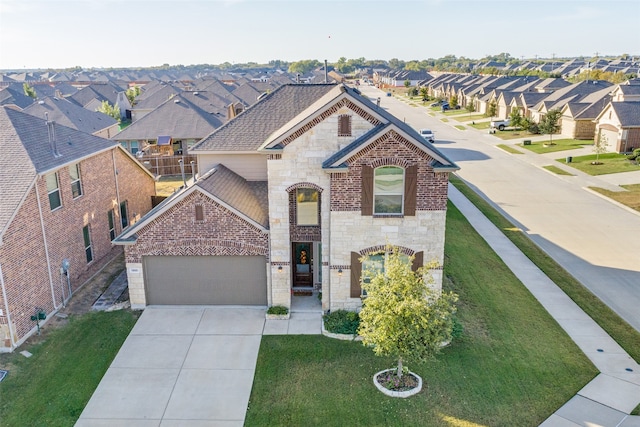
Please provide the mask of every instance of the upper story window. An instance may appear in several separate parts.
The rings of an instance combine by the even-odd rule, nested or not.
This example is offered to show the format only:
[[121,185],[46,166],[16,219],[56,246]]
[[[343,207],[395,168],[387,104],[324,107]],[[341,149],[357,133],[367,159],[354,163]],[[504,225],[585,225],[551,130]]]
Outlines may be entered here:
[[112,209],[108,211],[108,220],[109,232],[110,240],[112,241],[116,238],[115,221],[115,214],[113,209]]
[[83,239],[85,251],[86,259],[87,263],[89,263],[93,261],[93,252],[91,239],[89,225],[83,227]]
[[347,115],[346,114],[342,115],[338,115],[338,136],[352,136],[351,123],[351,115]]
[[383,166],[375,169],[374,174],[374,214],[396,214],[401,215],[403,211],[404,183],[404,168],[393,166]]
[[296,191],[296,221],[297,225],[308,226],[314,226],[319,224],[319,193],[316,189],[310,188],[298,188]]
[[50,208],[52,211],[61,207],[61,198],[59,186],[58,172],[47,174],[45,178],[50,206]]
[[129,225],[128,214],[128,204],[126,200],[120,203],[120,207],[121,223],[122,229],[124,229]]
[[79,164],[69,165],[69,171],[71,183],[72,194],[74,199],[83,195],[82,188],[80,170]]

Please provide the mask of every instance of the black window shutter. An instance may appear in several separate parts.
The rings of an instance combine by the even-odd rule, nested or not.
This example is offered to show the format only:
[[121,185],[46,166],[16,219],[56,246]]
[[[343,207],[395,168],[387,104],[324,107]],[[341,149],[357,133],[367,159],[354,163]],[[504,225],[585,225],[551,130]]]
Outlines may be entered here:
[[360,260],[360,254],[356,252],[351,252],[350,278],[350,298],[360,298],[361,294],[361,286],[360,282],[361,272],[362,268]]
[[424,253],[421,251],[414,254],[414,258],[412,266],[412,271],[416,271],[421,267],[423,267],[423,257]]
[[417,186],[417,165],[409,167],[405,170],[405,184],[404,207],[404,216],[415,216],[416,208]]
[[361,214],[365,216],[369,216],[373,215],[373,187],[374,183],[373,170],[370,166],[362,165],[362,185],[361,208]]

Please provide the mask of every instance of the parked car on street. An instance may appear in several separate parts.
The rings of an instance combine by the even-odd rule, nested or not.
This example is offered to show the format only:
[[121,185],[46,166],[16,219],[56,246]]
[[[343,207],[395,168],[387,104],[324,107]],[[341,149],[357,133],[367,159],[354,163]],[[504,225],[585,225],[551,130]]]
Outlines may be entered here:
[[424,139],[431,143],[434,143],[435,141],[435,137],[433,131],[429,129],[420,129],[419,133]]

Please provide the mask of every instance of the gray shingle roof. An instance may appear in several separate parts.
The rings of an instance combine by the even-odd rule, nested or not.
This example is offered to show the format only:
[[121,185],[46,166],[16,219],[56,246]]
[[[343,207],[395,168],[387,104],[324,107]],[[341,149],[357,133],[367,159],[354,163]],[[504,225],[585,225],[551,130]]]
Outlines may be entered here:
[[0,147],[3,153],[0,160],[0,237],[4,232],[13,214],[38,174],[44,173],[85,157],[88,155],[112,148],[116,145],[114,142],[69,128],[64,126],[56,125],[55,130],[59,157],[54,156],[49,143],[48,130],[45,120],[10,108],[2,107],[0,111]]
[[221,113],[217,114],[204,111],[181,95],[177,95],[118,133],[111,138],[118,141],[127,140],[155,139],[159,135],[169,135],[175,138],[192,138],[199,139],[209,134],[226,120],[226,116]]
[[620,121],[622,127],[640,127],[640,102],[613,102],[609,105],[611,105],[616,114]]
[[336,86],[335,84],[302,84],[298,85],[284,85],[277,89],[243,112],[235,118],[213,132],[188,151],[195,153],[201,151],[251,151],[256,150],[266,141],[269,136]]
[[202,178],[197,181],[195,185],[200,187],[217,198],[231,206],[267,229],[269,225],[268,208],[268,189],[266,181],[253,181],[249,182],[224,166],[219,164],[215,166]]
[[48,118],[59,124],[88,133],[93,133],[114,125],[117,123],[115,119],[103,113],[90,111],[66,100],[52,97],[42,99],[23,110],[26,113],[44,119],[45,112],[48,113]]

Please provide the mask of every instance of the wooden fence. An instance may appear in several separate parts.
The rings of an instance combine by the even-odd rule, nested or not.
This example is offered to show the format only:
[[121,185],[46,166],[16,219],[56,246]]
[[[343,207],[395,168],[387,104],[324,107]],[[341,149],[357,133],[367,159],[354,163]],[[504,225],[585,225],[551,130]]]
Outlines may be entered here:
[[173,156],[143,156],[136,158],[155,175],[181,175],[181,170],[179,160],[182,159],[184,166],[184,171],[186,175],[192,175],[192,166],[190,162],[194,161],[193,170],[197,174],[197,170],[196,155],[175,155]]

